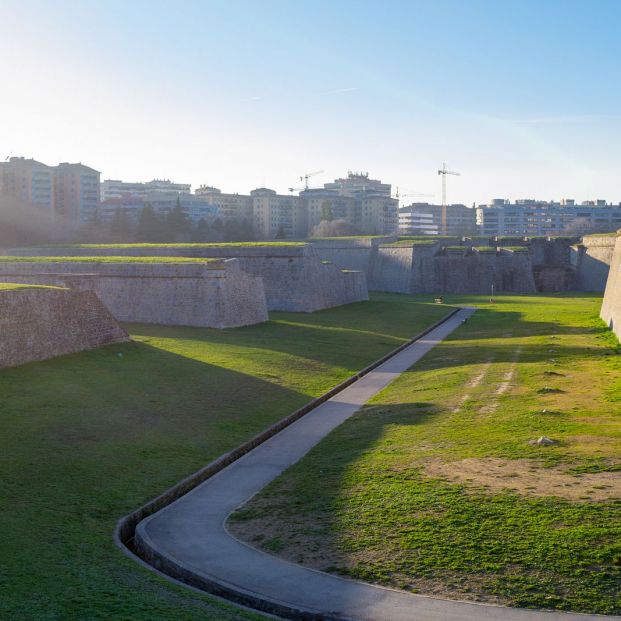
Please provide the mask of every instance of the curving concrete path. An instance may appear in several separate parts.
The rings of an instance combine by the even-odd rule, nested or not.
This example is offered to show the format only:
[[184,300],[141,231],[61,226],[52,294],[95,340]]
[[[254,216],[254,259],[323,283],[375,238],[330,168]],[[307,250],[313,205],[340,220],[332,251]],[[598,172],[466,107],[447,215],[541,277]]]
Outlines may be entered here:
[[165,573],[186,583],[265,611],[293,618],[374,621],[477,621],[496,619],[507,621],[584,621],[588,619],[617,619],[621,618],[527,610],[441,599],[411,594],[342,578],[300,566],[255,549],[234,538],[226,529],[225,521],[231,513],[303,456],[324,437],[353,414],[374,395],[416,362],[460,325],[474,310],[464,309],[359,380],[173,503],[139,523],[135,533],[135,550],[145,560]]

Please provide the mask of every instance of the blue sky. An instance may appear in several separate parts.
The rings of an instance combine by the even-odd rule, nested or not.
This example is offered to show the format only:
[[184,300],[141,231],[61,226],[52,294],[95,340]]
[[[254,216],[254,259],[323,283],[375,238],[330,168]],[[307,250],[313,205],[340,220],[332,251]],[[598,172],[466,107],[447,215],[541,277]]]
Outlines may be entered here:
[[0,157],[25,154],[49,163],[80,160],[102,171],[103,177],[142,180],[159,177],[243,192],[263,184],[283,192],[305,172],[323,169],[325,173],[312,179],[320,184],[352,170],[362,170],[400,187],[401,193],[429,193],[440,199],[438,169],[443,161],[463,175],[449,179],[448,200],[480,203],[494,197],[523,197],[621,200],[618,172],[621,162],[620,41],[621,2],[563,0],[366,1],[334,0],[225,0],[181,1],[0,0],[0,71],[3,95],[0,105]]

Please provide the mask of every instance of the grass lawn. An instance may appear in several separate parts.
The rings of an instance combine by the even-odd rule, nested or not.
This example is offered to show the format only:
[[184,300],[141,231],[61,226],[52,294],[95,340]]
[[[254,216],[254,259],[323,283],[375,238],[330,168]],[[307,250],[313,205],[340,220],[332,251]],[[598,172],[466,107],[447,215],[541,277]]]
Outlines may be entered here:
[[311,314],[273,313],[270,323],[227,330],[128,325],[135,342],[0,371],[0,619],[56,621],[109,619],[135,621],[216,619],[226,621],[259,617],[172,584],[143,569],[114,546],[112,536],[116,521],[185,476],[271,424],[403,342],[448,312],[447,308],[395,294],[377,294],[373,300]]
[[9,291],[29,289],[53,289],[57,290],[60,289],[64,289],[61,287],[50,286],[42,285],[21,284],[15,283],[0,283],[0,291]]
[[0,262],[17,263],[23,262],[32,263],[134,263],[138,264],[151,263],[206,263],[222,261],[221,259],[213,258],[199,258],[168,256],[130,256],[115,255],[111,256],[0,256]]
[[[480,308],[473,317],[442,343],[232,517],[230,526],[238,535],[267,550],[317,568],[415,592],[519,606],[621,614],[621,347],[597,317],[602,298],[589,294],[541,296],[501,296],[493,306],[482,297],[459,298],[444,296],[447,302],[471,303]],[[544,435],[558,444],[545,446],[529,443]]]
[[164,242],[160,243],[114,243],[92,244],[60,244],[37,246],[37,248],[55,248],[114,249],[149,248],[159,248],[163,247],[176,248],[193,248],[226,247],[272,247],[295,246],[304,246],[307,242],[297,241],[267,241],[249,242],[224,242],[202,243],[168,243]]

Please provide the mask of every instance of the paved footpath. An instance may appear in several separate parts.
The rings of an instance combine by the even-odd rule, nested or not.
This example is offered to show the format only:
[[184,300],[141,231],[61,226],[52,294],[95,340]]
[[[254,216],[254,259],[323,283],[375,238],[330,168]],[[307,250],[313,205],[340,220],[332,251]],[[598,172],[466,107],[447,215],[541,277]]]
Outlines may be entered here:
[[494,619],[509,621],[584,621],[588,619],[621,619],[613,617],[545,612],[485,605],[420,596],[342,578],[303,567],[262,552],[235,539],[226,531],[225,522],[230,514],[303,456],[324,437],[353,414],[364,404],[458,327],[474,310],[463,309],[428,334],[351,385],[175,502],[142,521],[136,529],[136,546],[151,563],[168,573],[197,584],[209,585],[209,590],[222,594],[234,594],[237,600],[277,612],[295,611],[298,618],[370,621],[479,621]]

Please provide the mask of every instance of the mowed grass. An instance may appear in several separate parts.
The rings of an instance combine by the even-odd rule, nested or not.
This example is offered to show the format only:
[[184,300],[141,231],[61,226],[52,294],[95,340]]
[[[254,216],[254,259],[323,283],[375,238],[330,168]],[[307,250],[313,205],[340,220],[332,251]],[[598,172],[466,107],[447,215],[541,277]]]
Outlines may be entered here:
[[62,287],[49,286],[43,285],[32,285],[28,284],[8,283],[4,283],[0,282],[0,291],[11,291],[29,289],[56,289],[54,290],[62,289]]
[[0,256],[0,262],[5,263],[134,263],[138,264],[153,263],[171,263],[175,264],[180,263],[208,263],[222,261],[222,259],[212,258],[201,258],[161,256],[132,256],[114,255],[112,256]]
[[119,619],[135,621],[216,619],[220,620],[251,619],[257,616],[168,583],[129,558],[114,546],[112,536],[117,520],[184,477],[286,415],[444,316],[450,309],[432,304],[420,304],[405,295],[374,295],[373,300],[311,314],[273,313],[271,322],[239,329],[219,330],[128,325],[135,342],[0,371],[0,619],[49,621]]
[[[616,339],[597,317],[601,300],[598,296],[560,295],[556,296],[499,297],[493,306],[484,299],[444,297],[449,302],[472,303],[480,308],[473,317],[236,514],[230,524],[234,532],[259,547],[313,567],[414,592],[511,605],[609,614],[621,612],[621,351]],[[550,447],[528,444],[543,435],[559,443]]]

